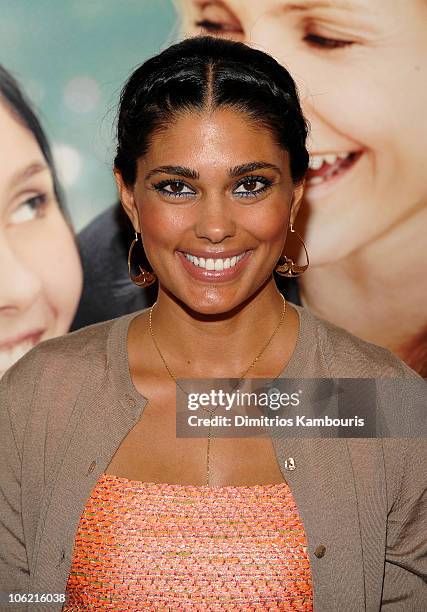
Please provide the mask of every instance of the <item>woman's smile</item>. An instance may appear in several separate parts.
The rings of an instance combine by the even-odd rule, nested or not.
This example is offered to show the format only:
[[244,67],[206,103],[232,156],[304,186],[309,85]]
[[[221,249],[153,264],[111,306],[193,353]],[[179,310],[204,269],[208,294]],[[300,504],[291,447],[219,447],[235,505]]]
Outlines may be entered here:
[[47,329],[42,329],[23,333],[12,338],[7,338],[0,343],[0,377],[10,367],[31,349],[42,340],[43,336]]
[[193,253],[178,251],[176,252],[185,270],[195,279],[207,282],[212,281],[216,282],[233,280],[240,275],[247,265],[254,250],[247,250],[236,254],[217,253],[219,254],[206,252],[198,256]]
[[309,168],[306,178],[306,193],[311,197],[320,196],[325,193],[325,188],[334,184],[339,180],[349,175],[352,170],[363,154],[363,151],[357,151],[332,153],[314,153],[310,154]]
[[296,187],[290,174],[288,153],[277,144],[270,131],[258,125],[242,112],[229,109],[220,110],[178,115],[170,126],[153,136],[147,153],[139,159],[136,183],[131,189],[122,187],[122,202],[128,205],[134,227],[141,231],[145,253],[159,280],[159,291],[167,290],[188,305],[205,313],[227,312],[252,295],[272,276],[272,272],[283,251],[291,209],[297,192],[302,196],[302,185]]

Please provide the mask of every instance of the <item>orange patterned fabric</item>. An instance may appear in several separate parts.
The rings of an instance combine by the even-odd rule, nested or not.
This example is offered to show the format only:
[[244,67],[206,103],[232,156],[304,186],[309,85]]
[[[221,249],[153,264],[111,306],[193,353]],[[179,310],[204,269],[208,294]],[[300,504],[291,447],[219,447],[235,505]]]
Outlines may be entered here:
[[189,485],[145,483],[103,474],[93,490],[81,518],[74,545],[72,565],[66,588],[68,598],[63,612],[114,611],[177,611],[312,611],[312,586],[305,534],[292,493],[286,483],[240,487],[213,487]]

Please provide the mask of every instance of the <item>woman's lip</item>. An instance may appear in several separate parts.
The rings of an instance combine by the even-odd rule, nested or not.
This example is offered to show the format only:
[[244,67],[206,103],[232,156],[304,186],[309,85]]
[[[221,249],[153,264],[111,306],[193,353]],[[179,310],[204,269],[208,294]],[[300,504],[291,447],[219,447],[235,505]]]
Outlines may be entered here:
[[350,152],[350,159],[343,159],[335,171],[331,169],[329,171],[332,172],[328,175],[328,169],[324,172],[314,171],[308,170],[306,178],[306,191],[308,196],[320,196],[327,193],[330,189],[334,187],[337,182],[348,176],[350,172],[361,158],[364,152],[363,150]]
[[[183,252],[177,250],[177,253],[186,271],[195,279],[203,281],[215,281],[215,282],[232,280],[241,273],[241,272],[246,266],[254,250],[248,250],[239,262],[238,261],[234,267],[222,270],[206,270],[205,268],[197,267],[186,258]],[[210,253],[209,259],[210,258],[214,259]],[[241,255],[244,251],[240,251]]]
[[0,344],[0,350],[9,350],[18,344],[27,341],[33,342],[33,345],[37,344],[40,340],[41,336],[45,333],[45,329],[28,332],[25,332],[15,336],[2,341]]
[[197,250],[182,250],[178,252],[194,256],[198,258],[210,259],[223,259],[230,258],[241,255],[242,253],[249,252],[251,249],[241,249],[237,250],[223,251],[217,251],[213,252]]

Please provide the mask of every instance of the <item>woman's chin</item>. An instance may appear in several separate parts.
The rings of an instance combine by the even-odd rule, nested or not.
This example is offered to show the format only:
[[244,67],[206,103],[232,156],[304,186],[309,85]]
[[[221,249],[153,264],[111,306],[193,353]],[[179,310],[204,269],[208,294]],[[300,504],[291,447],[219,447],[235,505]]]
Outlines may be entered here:
[[188,300],[184,302],[186,309],[192,312],[193,315],[204,317],[218,317],[222,315],[225,315],[239,306],[239,302],[234,301],[217,299],[217,300],[208,301],[202,300]]
[[224,315],[238,308],[245,301],[243,296],[242,298],[235,294],[231,295],[226,292],[215,290],[215,288],[211,288],[200,292],[191,291],[187,292],[180,291],[178,295],[168,290],[170,297],[194,316],[207,317],[212,317]]
[[304,233],[304,239],[310,259],[310,269],[323,266],[331,265],[344,259],[356,250],[361,248],[366,243],[365,236],[356,231],[350,232],[346,222],[340,223],[337,222],[334,228],[330,223],[318,220],[320,221],[308,224]]

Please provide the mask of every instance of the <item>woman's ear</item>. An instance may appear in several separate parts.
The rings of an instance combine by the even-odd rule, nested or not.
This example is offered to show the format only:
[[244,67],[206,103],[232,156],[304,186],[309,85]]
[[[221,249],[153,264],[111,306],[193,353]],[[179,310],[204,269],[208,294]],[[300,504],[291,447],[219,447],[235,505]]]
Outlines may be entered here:
[[302,182],[297,184],[295,187],[291,205],[290,222],[293,225],[297,216],[300,206],[302,202],[303,192],[304,194],[305,181],[303,180]]
[[133,226],[136,232],[140,232],[140,226],[138,212],[134,196],[134,192],[133,188],[126,185],[119,170],[114,169],[114,174],[121,203]]

